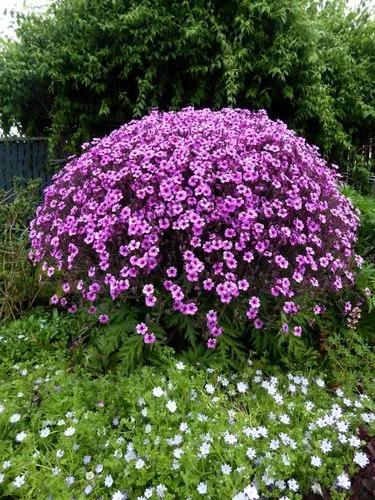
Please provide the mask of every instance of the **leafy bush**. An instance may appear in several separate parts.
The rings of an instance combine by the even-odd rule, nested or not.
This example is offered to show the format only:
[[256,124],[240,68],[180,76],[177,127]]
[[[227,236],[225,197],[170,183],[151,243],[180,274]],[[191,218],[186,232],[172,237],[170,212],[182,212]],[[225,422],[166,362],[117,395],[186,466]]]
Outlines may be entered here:
[[39,186],[35,181],[24,187],[16,186],[14,191],[9,193],[0,193],[0,322],[4,322],[19,316],[33,304],[42,285],[38,281],[38,276],[28,259],[29,243],[27,228],[38,201],[38,194]]
[[2,497],[25,498],[55,497],[65,499],[90,495],[118,500],[128,498],[213,498],[256,499],[258,494],[267,498],[301,498],[310,491],[330,490],[333,498],[350,494],[351,476],[369,461],[362,449],[364,435],[375,431],[374,403],[370,396],[348,385],[332,390],[321,374],[270,373],[255,361],[236,374],[213,369],[198,369],[185,362],[174,359],[165,351],[163,369],[145,368],[125,379],[121,374],[90,378],[85,370],[72,371],[64,360],[66,352],[59,342],[41,346],[27,355],[25,349],[35,344],[35,337],[63,330],[54,336],[59,339],[68,332],[68,322],[63,318],[44,321],[39,333],[35,316],[23,322],[17,322],[1,331],[0,352],[8,354],[0,365],[0,425],[3,430],[0,442],[2,461],[0,476],[0,493]]
[[357,247],[358,253],[370,262],[375,263],[375,196],[371,195],[365,196],[359,193],[352,188],[346,186],[343,190],[343,192],[347,197],[351,199],[354,205],[360,212],[360,222]]
[[172,0],[66,0],[52,3],[45,15],[18,16],[17,40],[3,41],[0,53],[0,119],[2,128],[7,129],[15,122],[21,126],[24,133],[32,135],[49,135],[53,144],[67,145],[71,150],[90,138],[100,136],[134,117],[143,116],[152,106],[165,110],[189,106],[219,108],[231,106],[268,110],[271,116],[279,118],[316,145],[355,180],[363,185],[375,163],[369,152],[375,129],[375,67],[373,55],[375,44],[374,18],[364,4],[355,12],[347,10],[346,0],[302,0],[214,0],[209,2]]
[[[285,335],[301,336],[302,328],[298,320],[306,308],[318,315],[325,311],[318,303],[328,294],[341,293],[346,284],[354,282],[353,264],[358,218],[349,201],[338,192],[336,174],[311,146],[292,132],[282,123],[270,121],[265,113],[225,109],[220,112],[188,108],[178,113],[154,113],[139,121],[134,121],[100,141],[94,141],[81,156],[70,161],[45,191],[45,198],[31,224],[32,258],[47,276],[59,275],[62,283],[61,291],[51,297],[51,302],[76,312],[75,292],[89,305],[89,312],[97,313],[95,304],[110,296],[112,300],[122,297],[144,303],[148,313],[135,329],[147,344],[155,343],[160,316],[171,316],[171,310],[198,320],[199,329],[208,331],[207,347],[214,349],[223,331],[220,315],[229,307],[232,319],[247,317],[255,330],[283,331]],[[103,313],[98,316],[101,323],[108,323],[109,317]],[[356,256],[358,266],[363,261]]]

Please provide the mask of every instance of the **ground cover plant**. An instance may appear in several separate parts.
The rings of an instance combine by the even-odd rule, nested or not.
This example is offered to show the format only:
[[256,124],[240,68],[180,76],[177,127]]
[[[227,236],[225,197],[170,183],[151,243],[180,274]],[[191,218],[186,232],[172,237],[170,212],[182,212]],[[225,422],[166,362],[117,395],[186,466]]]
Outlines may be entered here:
[[[283,373],[252,358],[236,373],[221,369],[197,367],[176,356],[166,349],[162,368],[146,367],[125,379],[120,372],[92,378],[81,368],[71,370],[62,339],[66,337],[71,319],[42,314],[2,327],[0,334],[0,418],[1,436],[0,491],[3,497],[22,498],[58,497],[131,499],[158,498],[232,498],[238,500],[265,498],[299,499],[309,492],[330,492],[332,498],[347,498],[351,493],[353,473],[367,467],[369,459],[364,449],[364,436],[373,433],[375,424],[374,387],[368,374],[360,392],[353,384],[332,387],[323,372]],[[50,341],[40,345],[48,337]]]
[[44,276],[58,276],[62,285],[51,298],[51,303],[68,308],[73,314],[82,303],[105,324],[110,320],[107,314],[99,313],[103,298],[134,300],[145,305],[144,319],[134,328],[148,345],[157,341],[162,316],[186,316],[200,321],[200,328],[208,348],[215,349],[224,331],[221,316],[226,307],[232,317],[242,319],[266,336],[276,332],[298,337],[303,336],[308,311],[318,317],[325,312],[324,300],[333,295],[336,303],[342,303],[343,313],[348,313],[354,305],[347,303],[344,308],[345,288],[354,284],[355,269],[362,266],[364,260],[354,252],[358,215],[350,202],[339,192],[337,171],[324,161],[317,151],[279,121],[270,121],[265,112],[225,109],[219,112],[189,108],[176,113],[152,113],[147,117],[124,126],[104,139],[87,144],[82,155],[71,160],[54,178],[52,185],[45,190],[44,200],[31,224],[31,259],[40,265]]

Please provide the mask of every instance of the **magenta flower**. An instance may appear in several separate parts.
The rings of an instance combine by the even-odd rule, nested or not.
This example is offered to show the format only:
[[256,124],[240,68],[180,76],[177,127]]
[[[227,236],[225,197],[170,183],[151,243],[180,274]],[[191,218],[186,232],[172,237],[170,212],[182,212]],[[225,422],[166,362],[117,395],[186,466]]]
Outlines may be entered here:
[[148,326],[144,323],[140,323],[136,325],[136,332],[141,335],[145,335],[148,331]]
[[298,326],[296,326],[293,328],[293,332],[295,336],[300,337],[302,334],[302,327]]
[[207,346],[209,349],[213,349],[215,348],[217,344],[217,340],[214,338],[209,338],[207,341]]
[[60,300],[58,296],[57,295],[53,295],[50,299],[50,303],[53,304],[58,304]]
[[156,338],[154,334],[152,333],[146,333],[143,338],[145,344],[151,344],[155,342],[156,340]]
[[109,316],[105,314],[101,314],[98,319],[101,324],[105,324],[109,322]]

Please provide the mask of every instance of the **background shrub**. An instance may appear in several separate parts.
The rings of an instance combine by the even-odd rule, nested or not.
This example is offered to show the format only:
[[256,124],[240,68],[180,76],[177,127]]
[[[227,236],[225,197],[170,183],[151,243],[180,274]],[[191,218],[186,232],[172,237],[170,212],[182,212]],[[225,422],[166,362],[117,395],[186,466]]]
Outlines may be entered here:
[[323,3],[313,0],[215,0],[211,1],[119,0],[65,0],[53,4],[44,16],[30,15],[20,17],[16,41],[4,41],[0,53],[0,124],[6,131],[15,122],[28,135],[50,135],[52,145],[59,145],[73,151],[84,141],[102,135],[135,117],[143,116],[152,106],[167,110],[188,106],[219,108],[230,106],[268,110],[271,117],[279,118],[316,145],[360,186],[365,185],[374,163],[370,152],[375,129],[375,65],[373,55],[375,48],[374,20],[364,2],[357,12],[348,11],[345,0],[330,0]]
[[349,201],[338,192],[336,174],[313,148],[279,122],[270,121],[264,112],[225,109],[220,112],[188,108],[178,113],[154,113],[139,121],[134,121],[100,141],[94,141],[79,158],[75,158],[55,177],[52,185],[45,190],[45,198],[31,224],[32,258],[47,276],[60,275],[62,288],[50,301],[76,312],[75,293],[90,305],[89,312],[97,313],[101,324],[110,320],[100,309],[103,297],[125,297],[144,304],[148,312],[135,328],[146,344],[155,343],[162,316],[170,315],[171,310],[189,317],[185,336],[191,344],[190,331],[195,322],[198,331],[208,333],[207,347],[215,348],[223,330],[221,316],[225,308],[234,322],[247,317],[254,330],[276,331],[285,336],[300,336],[307,321],[303,314],[309,311],[317,316],[323,313],[326,294],[341,293],[346,285],[354,282],[354,247],[358,218]]
[[42,287],[42,283],[38,281],[38,274],[31,264],[28,257],[29,247],[28,226],[39,199],[39,186],[37,182],[32,182],[26,187],[21,187],[16,185],[14,191],[0,194],[0,322],[5,322],[21,315],[34,303]]

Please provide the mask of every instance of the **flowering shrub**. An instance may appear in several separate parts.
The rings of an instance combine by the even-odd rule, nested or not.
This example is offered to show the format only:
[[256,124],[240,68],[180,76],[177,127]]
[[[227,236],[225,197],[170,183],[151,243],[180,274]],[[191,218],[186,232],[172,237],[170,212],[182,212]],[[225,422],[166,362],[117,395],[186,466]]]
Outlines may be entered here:
[[[373,434],[375,430],[374,400],[365,394],[359,394],[349,386],[330,391],[322,376],[295,373],[270,375],[252,364],[237,374],[229,374],[211,368],[198,370],[184,361],[169,360],[161,369],[146,368],[126,379],[120,374],[90,379],[86,372],[74,372],[64,360],[65,350],[40,347],[17,363],[21,345],[31,345],[35,334],[29,323],[20,323],[1,331],[0,354],[7,353],[0,365],[0,423],[1,429],[0,496],[4,498],[111,498],[115,500],[155,498],[222,498],[240,500],[263,498],[299,499],[312,490],[317,493],[326,487],[331,490],[332,498],[346,498],[350,495],[355,472],[367,466],[369,462],[358,426]],[[45,322],[44,329],[55,328],[54,323]]]
[[[234,304],[256,329],[262,329],[275,320],[281,331],[301,337],[302,327],[293,321],[304,306],[304,296],[317,299],[311,307],[317,316],[325,311],[318,299],[328,293],[340,292],[345,285],[354,281],[353,261],[360,265],[362,260],[353,254],[358,218],[351,204],[338,190],[336,170],[322,159],[316,150],[279,121],[271,121],[264,112],[227,109],[217,112],[188,108],[179,112],[161,113],[155,111],[140,121],[133,121],[101,140],[94,140],[80,157],[72,159],[45,191],[45,197],[31,225],[31,258],[49,277],[57,273],[63,278],[61,292],[51,297],[51,302],[76,311],[73,292],[78,292],[82,300],[90,304],[89,311],[95,314],[102,298],[137,297],[151,310],[173,310],[187,316],[197,316],[205,323],[208,348],[215,348],[223,329],[220,323],[221,312],[229,304]],[[154,343],[157,337],[146,321],[138,325],[137,332],[148,343]],[[99,321],[106,324],[110,317],[101,313]]]

